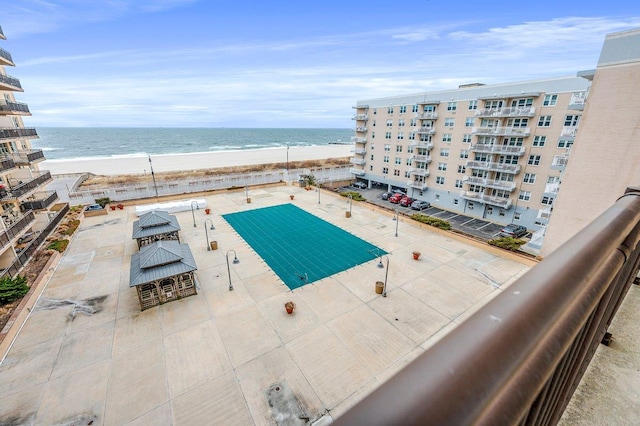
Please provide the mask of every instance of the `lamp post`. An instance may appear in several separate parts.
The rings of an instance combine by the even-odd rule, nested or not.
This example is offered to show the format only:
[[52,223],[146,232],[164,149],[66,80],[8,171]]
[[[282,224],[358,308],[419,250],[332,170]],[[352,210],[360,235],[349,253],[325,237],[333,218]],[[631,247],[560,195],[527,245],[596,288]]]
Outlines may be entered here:
[[[150,168],[154,186],[155,192],[156,197],[158,197],[158,191],[155,176],[152,164],[151,158],[152,157],[148,156],[148,160],[150,164]],[[145,172],[146,174],[146,171]]]
[[215,228],[213,224],[212,219],[206,219],[204,222],[205,233],[206,237],[207,251],[211,251],[211,247],[209,243],[209,240],[207,228],[207,222],[211,222],[210,228],[211,230],[215,230]]
[[195,209],[199,209],[199,207],[197,201],[195,201],[195,200],[191,202],[191,207],[193,222],[193,226],[196,227],[196,224],[194,210],[194,202],[195,204]]
[[318,194],[318,204],[321,204],[320,197],[320,183],[318,182],[316,183],[316,187]]
[[385,267],[382,262],[382,257],[386,258],[386,267],[384,283],[382,296],[387,298],[387,282],[389,266],[389,260],[388,256],[384,255],[385,256],[381,256],[378,264],[378,268],[385,268]]
[[352,200],[353,198],[351,194],[347,194],[347,196],[349,200],[349,213],[348,217],[351,217],[352,211]]
[[287,142],[286,147],[286,163],[287,179],[288,181],[289,171],[289,145]]
[[394,213],[393,220],[394,221],[396,222],[395,233],[395,237],[398,237],[398,224],[399,220],[398,213],[396,209],[394,209]]
[[234,255],[233,264],[237,264],[239,263],[239,259],[237,257],[235,250],[228,250],[226,254],[226,261],[228,270],[229,284],[229,291],[233,291],[233,286],[231,280],[230,270],[229,259],[229,252],[233,252]]

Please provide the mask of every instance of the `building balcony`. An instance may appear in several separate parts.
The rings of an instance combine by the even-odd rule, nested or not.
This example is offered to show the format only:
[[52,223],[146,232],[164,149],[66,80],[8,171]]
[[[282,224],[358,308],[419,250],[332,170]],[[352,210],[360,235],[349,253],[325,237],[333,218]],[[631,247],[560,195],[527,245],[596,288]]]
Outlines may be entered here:
[[367,127],[365,126],[358,126],[355,128],[356,132],[362,133],[366,133],[367,131]]
[[13,158],[6,156],[2,156],[4,157],[0,157],[0,172],[4,172],[15,168],[16,166],[15,162],[14,162]]
[[561,183],[558,182],[554,183],[547,183],[545,186],[544,193],[553,194],[555,195],[556,194],[559,192],[560,184]]
[[566,126],[568,127],[563,127],[563,128],[560,135],[562,137],[567,137],[572,138],[576,136],[578,128],[575,126]]
[[424,112],[422,113],[417,113],[415,116],[416,118],[424,120],[435,120],[438,118],[438,114],[435,112]]
[[470,151],[474,152],[483,153],[498,154],[515,155],[520,156],[524,155],[526,149],[522,146],[513,146],[493,144],[474,144],[470,146]]
[[430,127],[420,127],[416,132],[417,134],[432,135],[436,133],[436,131],[434,128]]
[[543,209],[538,210],[537,219],[547,220],[547,222],[550,218],[552,213],[552,207],[548,207]]
[[362,148],[356,148],[354,151],[355,154],[358,155],[365,155],[366,153],[366,149]]
[[418,176],[427,177],[431,174],[430,173],[428,170],[429,169],[417,168],[410,168],[408,172],[412,175]]
[[1,25],[0,27],[0,39],[6,40],[6,38],[4,34]]
[[0,128],[0,140],[5,139],[13,139],[26,138],[33,139],[38,138],[38,136],[35,128]]
[[513,174],[518,174],[520,171],[520,165],[507,164],[491,162],[475,161],[466,161],[466,167],[474,169],[501,172]]
[[6,214],[1,217],[3,221],[6,229],[0,231],[0,246],[2,249],[10,243],[12,239],[21,234],[26,229],[34,225],[35,221],[35,215],[33,211],[27,211],[22,214]]
[[490,179],[470,176],[463,178],[463,182],[472,185],[477,185],[489,188],[495,189],[506,190],[511,192],[516,189],[516,183],[511,181],[506,181]]
[[494,127],[473,127],[471,133],[475,135],[484,136],[515,136],[524,137],[529,136],[530,132],[530,128],[526,127],[513,127],[498,126]]
[[425,181],[413,180],[408,180],[407,182],[407,186],[413,188],[423,191],[427,189],[428,189],[427,183]]
[[357,144],[366,144],[367,140],[367,138],[363,137],[351,137],[351,141]]
[[7,154],[8,157],[12,158],[16,165],[28,165],[37,161],[46,159],[42,150],[22,150],[24,151],[19,151],[15,153]]
[[18,91],[22,92],[23,90],[21,86],[20,82],[17,78],[4,74],[0,74],[0,90],[14,91]]
[[33,199],[27,200],[21,203],[21,208],[23,211],[30,210],[45,210],[52,205],[59,199],[58,195],[56,191],[48,191],[41,194],[37,194]]
[[358,168],[350,168],[350,173],[357,176],[361,176],[365,174],[365,173],[364,169]]
[[368,115],[366,114],[357,114],[353,116],[352,119],[358,121],[367,121],[368,119]]
[[366,164],[366,160],[358,158],[352,158],[350,162],[352,164],[363,166]]
[[423,163],[428,164],[432,162],[432,160],[430,156],[428,155],[415,155],[411,157],[411,160],[414,161]]
[[555,170],[560,170],[565,168],[568,162],[569,156],[567,155],[557,155],[553,157],[551,168]]
[[0,49],[0,65],[9,66],[15,66],[11,54],[5,50],[1,48]]
[[27,103],[23,103],[4,101],[0,101],[0,115],[21,115],[30,116],[31,114],[28,107]]
[[432,150],[434,146],[432,142],[419,141],[415,141],[410,144],[411,147],[415,149],[421,149]]
[[[10,187],[8,191],[5,191],[0,200],[11,200],[23,197],[41,188],[48,183],[52,181],[51,173],[48,171],[42,171],[40,172],[33,172],[34,176],[28,180],[24,179],[16,184]],[[15,179],[10,178],[10,181]]]
[[468,191],[462,191],[460,195],[467,200],[477,202],[482,204],[486,204],[496,206],[506,210],[510,208],[512,204],[511,199],[507,198],[491,196],[481,193],[474,192]]
[[474,113],[476,117],[533,117],[535,114],[535,107],[513,107],[509,108],[491,108],[478,110]]

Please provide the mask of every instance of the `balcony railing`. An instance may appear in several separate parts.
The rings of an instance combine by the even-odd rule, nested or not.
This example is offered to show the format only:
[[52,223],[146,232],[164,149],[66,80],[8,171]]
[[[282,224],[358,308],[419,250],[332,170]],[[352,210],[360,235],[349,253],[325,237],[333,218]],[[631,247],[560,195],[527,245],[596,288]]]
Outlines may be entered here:
[[38,136],[35,128],[0,128],[0,140],[3,139],[29,138],[38,138]]
[[1,62],[5,62],[5,64],[12,65],[14,64],[11,54],[5,50],[1,48],[0,49],[0,58],[1,58],[4,60]]
[[413,161],[424,163],[428,164],[432,162],[432,158],[428,155],[415,155],[410,159]]
[[466,162],[466,167],[475,169],[502,172],[513,174],[518,174],[520,170],[520,165],[507,164],[491,162],[475,161],[470,160]]
[[16,167],[16,165],[13,159],[7,156],[2,156],[4,157],[0,157],[0,172],[2,172],[10,170]]
[[350,173],[353,174],[357,176],[361,176],[365,174],[365,173],[364,169],[358,168],[350,168]]
[[413,180],[408,180],[407,183],[408,186],[412,188],[418,189],[423,191],[427,189],[428,188],[427,183],[423,181]]
[[414,116],[416,116],[416,118],[424,120],[434,120],[438,118],[438,116],[437,112],[425,112],[421,113],[418,113]]
[[570,126],[568,127],[563,127],[560,137],[575,137],[577,133],[578,128],[574,126]]
[[552,208],[550,207],[549,207],[542,209],[538,210],[537,219],[549,220],[551,216],[552,212]]
[[49,191],[45,193],[45,197],[40,199],[34,200],[28,200],[21,203],[21,208],[24,210],[44,210],[46,209],[59,199],[56,191]]
[[10,76],[6,74],[1,74],[0,72],[0,85],[10,86],[10,90],[12,88],[18,89],[16,90],[22,91],[22,88],[20,82],[17,78]]
[[11,187],[4,197],[2,197],[2,200],[19,198],[39,187],[47,183],[52,180],[51,173],[48,171],[43,171],[39,173],[33,173],[37,175],[28,181],[23,181],[17,185]]
[[512,107],[508,108],[490,108],[478,110],[474,113],[476,117],[533,117],[535,114],[535,107]]
[[559,192],[560,184],[559,182],[554,182],[556,183],[547,183],[545,186],[544,193],[547,193],[556,194]]
[[25,103],[14,102],[4,101],[0,101],[0,114],[7,115],[31,115],[27,104]]
[[510,208],[512,204],[511,199],[507,198],[486,195],[486,194],[468,191],[462,191],[461,196],[466,199],[471,201],[478,202],[482,204],[487,204],[497,206],[506,210]]
[[35,214],[31,211],[27,211],[20,216],[3,216],[2,219],[4,222],[7,229],[0,231],[0,247],[4,248],[13,238],[21,233],[25,228],[32,226],[35,222]]
[[352,119],[358,121],[367,121],[368,119],[368,115],[366,114],[357,114],[353,116]]
[[504,190],[513,191],[516,189],[516,183],[511,181],[506,181],[490,179],[472,176],[468,176],[463,179],[464,183],[476,185],[496,189],[500,189]]
[[435,134],[436,130],[434,128],[430,127],[421,127],[415,132],[418,134],[422,134],[431,135]]
[[410,144],[410,146],[416,149],[421,149],[432,150],[434,145],[433,144],[432,142],[415,141]]
[[357,148],[353,150],[356,155],[365,155],[366,153],[366,149],[360,148]]
[[357,144],[364,144],[367,142],[367,138],[363,137],[351,137],[351,141]]
[[522,156],[525,152],[525,148],[522,146],[498,145],[499,144],[474,144],[470,146],[470,151],[475,152],[497,154],[501,154]]
[[367,127],[365,126],[357,126],[355,130],[357,131],[355,132],[366,133],[367,131]]
[[557,155],[553,157],[552,163],[552,167],[559,168],[563,168],[567,165],[569,157],[568,155]]
[[7,156],[11,157],[16,164],[21,165],[27,165],[38,160],[45,159],[44,154],[42,150],[26,150],[8,154]]
[[6,39],[5,35],[4,34],[1,25],[0,28],[0,38],[5,39]]
[[410,174],[413,175],[427,177],[430,175],[430,171],[429,173],[428,169],[418,168],[410,168],[409,171]]
[[357,424],[376,425],[398,424],[409,426],[429,424],[440,425],[484,424],[489,425],[553,425],[557,424],[637,274],[640,262],[640,187],[629,190],[608,210],[489,302],[407,366],[335,421],[336,426]]
[[518,136],[525,137],[530,134],[530,128],[526,127],[510,127],[499,126],[495,127],[472,127],[472,134],[476,135],[499,136]]
[[366,164],[366,160],[358,158],[352,158],[350,162],[352,163],[350,164],[360,165],[362,166]]

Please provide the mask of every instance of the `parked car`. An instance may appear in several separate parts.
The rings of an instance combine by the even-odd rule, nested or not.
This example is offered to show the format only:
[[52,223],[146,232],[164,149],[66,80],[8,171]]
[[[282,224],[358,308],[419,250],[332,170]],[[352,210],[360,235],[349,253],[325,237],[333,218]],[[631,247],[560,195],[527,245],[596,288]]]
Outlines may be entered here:
[[528,231],[525,226],[514,224],[513,223],[501,228],[499,236],[518,238],[524,236],[528,234]]
[[398,204],[404,196],[402,193],[397,193],[390,197],[389,197],[388,201],[394,204]]
[[406,207],[408,207],[416,200],[410,197],[404,196],[400,201],[399,205]]
[[23,235],[23,236],[18,239],[17,243],[20,244],[25,244],[30,242],[36,237],[36,233],[34,232],[30,232]]
[[363,182],[358,181],[358,182],[353,183],[353,186],[360,189],[365,189],[367,188],[367,184]]
[[406,192],[400,189],[394,189],[393,188],[392,193],[397,194],[407,195],[406,194]]
[[386,192],[382,194],[381,197],[382,200],[387,200],[394,194],[390,192]]
[[411,204],[411,208],[414,210],[421,210],[419,211],[426,209],[430,207],[430,203],[426,201],[420,200],[416,200]]
[[103,208],[101,205],[97,204],[92,204],[85,207],[85,211],[89,211],[102,210]]

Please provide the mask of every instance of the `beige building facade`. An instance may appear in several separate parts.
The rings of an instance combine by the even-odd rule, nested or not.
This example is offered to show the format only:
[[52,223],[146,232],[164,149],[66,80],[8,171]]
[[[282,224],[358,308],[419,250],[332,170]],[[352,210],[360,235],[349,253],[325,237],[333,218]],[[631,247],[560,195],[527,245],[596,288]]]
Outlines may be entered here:
[[541,254],[548,255],[592,221],[614,203],[629,186],[640,187],[640,98],[637,91],[640,86],[640,28],[634,30],[610,34],[606,37],[595,72],[586,72],[581,74],[593,80],[588,100],[583,113],[583,119],[576,137],[577,142],[571,154],[571,158],[562,181],[562,189],[545,237]]
[[372,186],[379,185],[389,190],[401,189],[413,198],[428,201],[434,206],[503,224],[514,223],[524,225],[534,233],[534,247],[549,219],[581,118],[591,81],[580,77],[559,78],[494,85],[470,84],[451,90],[358,101],[355,110],[355,153],[351,170],[354,177]]

